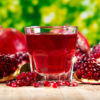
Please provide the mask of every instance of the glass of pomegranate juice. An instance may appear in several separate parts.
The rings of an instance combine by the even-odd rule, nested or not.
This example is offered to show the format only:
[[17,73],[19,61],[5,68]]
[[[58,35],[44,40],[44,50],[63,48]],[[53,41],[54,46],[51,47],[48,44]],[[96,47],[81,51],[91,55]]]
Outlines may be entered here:
[[72,58],[74,55],[76,46],[77,32],[77,27],[75,26],[42,26],[44,27],[36,26],[32,26],[30,27],[26,27],[25,30],[26,37],[28,50],[29,54],[30,61],[31,71],[35,71],[42,76],[43,76],[43,79],[48,80],[52,80],[50,81],[57,80],[61,80],[65,79],[69,81],[71,81],[72,75]]

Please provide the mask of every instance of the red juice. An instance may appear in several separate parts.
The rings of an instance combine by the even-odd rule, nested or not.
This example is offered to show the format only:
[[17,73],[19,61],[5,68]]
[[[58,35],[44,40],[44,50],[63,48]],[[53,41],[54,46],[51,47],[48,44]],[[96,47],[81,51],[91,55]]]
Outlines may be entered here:
[[71,63],[74,52],[75,54],[76,40],[76,34],[54,34],[56,35],[48,34],[50,35],[42,34],[43,35],[39,34],[26,34],[27,44],[29,53],[31,54],[34,60],[36,71],[43,74],[58,74],[62,73],[66,71],[67,73],[71,68]]

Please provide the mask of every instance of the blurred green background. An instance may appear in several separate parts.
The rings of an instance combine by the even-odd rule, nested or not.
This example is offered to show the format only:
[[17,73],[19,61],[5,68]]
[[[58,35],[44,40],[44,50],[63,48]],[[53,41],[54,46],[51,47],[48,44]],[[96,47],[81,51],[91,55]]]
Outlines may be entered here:
[[13,27],[23,32],[24,32],[24,28],[25,26],[38,25],[44,26],[47,25],[62,25],[66,24],[78,26],[80,31],[87,37],[89,42],[91,46],[98,43],[100,40],[100,0],[0,0],[0,25],[1,25],[6,28],[7,27]]

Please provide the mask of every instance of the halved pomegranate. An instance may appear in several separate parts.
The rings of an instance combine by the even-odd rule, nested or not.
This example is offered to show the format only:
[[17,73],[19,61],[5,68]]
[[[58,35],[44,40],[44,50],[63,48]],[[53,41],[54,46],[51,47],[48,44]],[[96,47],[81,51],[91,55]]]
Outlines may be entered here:
[[79,57],[81,58],[78,58],[78,59],[74,66],[75,66],[76,70],[75,69],[74,75],[75,79],[83,83],[96,84],[100,84],[100,64],[98,64],[95,58],[91,57],[90,58],[90,54],[84,54]]
[[23,33],[13,28],[2,28],[1,26],[0,31],[0,54],[9,54],[7,53],[12,54],[13,54],[20,51],[27,51],[26,41],[25,37]]
[[0,82],[2,82],[14,79],[20,72],[21,69],[23,65],[24,65],[29,62],[29,58],[27,53],[23,52],[18,52],[14,54],[9,55],[11,54],[6,55],[4,54],[0,55]]

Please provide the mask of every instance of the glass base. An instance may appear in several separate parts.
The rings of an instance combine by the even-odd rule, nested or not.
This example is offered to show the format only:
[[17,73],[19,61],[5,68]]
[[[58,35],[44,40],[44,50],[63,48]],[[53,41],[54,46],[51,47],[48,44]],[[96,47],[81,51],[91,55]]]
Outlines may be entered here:
[[48,81],[52,82],[55,81],[53,82],[60,81],[70,81],[71,83],[71,79],[72,80],[70,76],[71,74],[71,72],[66,72],[68,73],[62,72],[64,73],[56,74],[49,74],[37,73],[42,76],[41,82],[42,81]]

